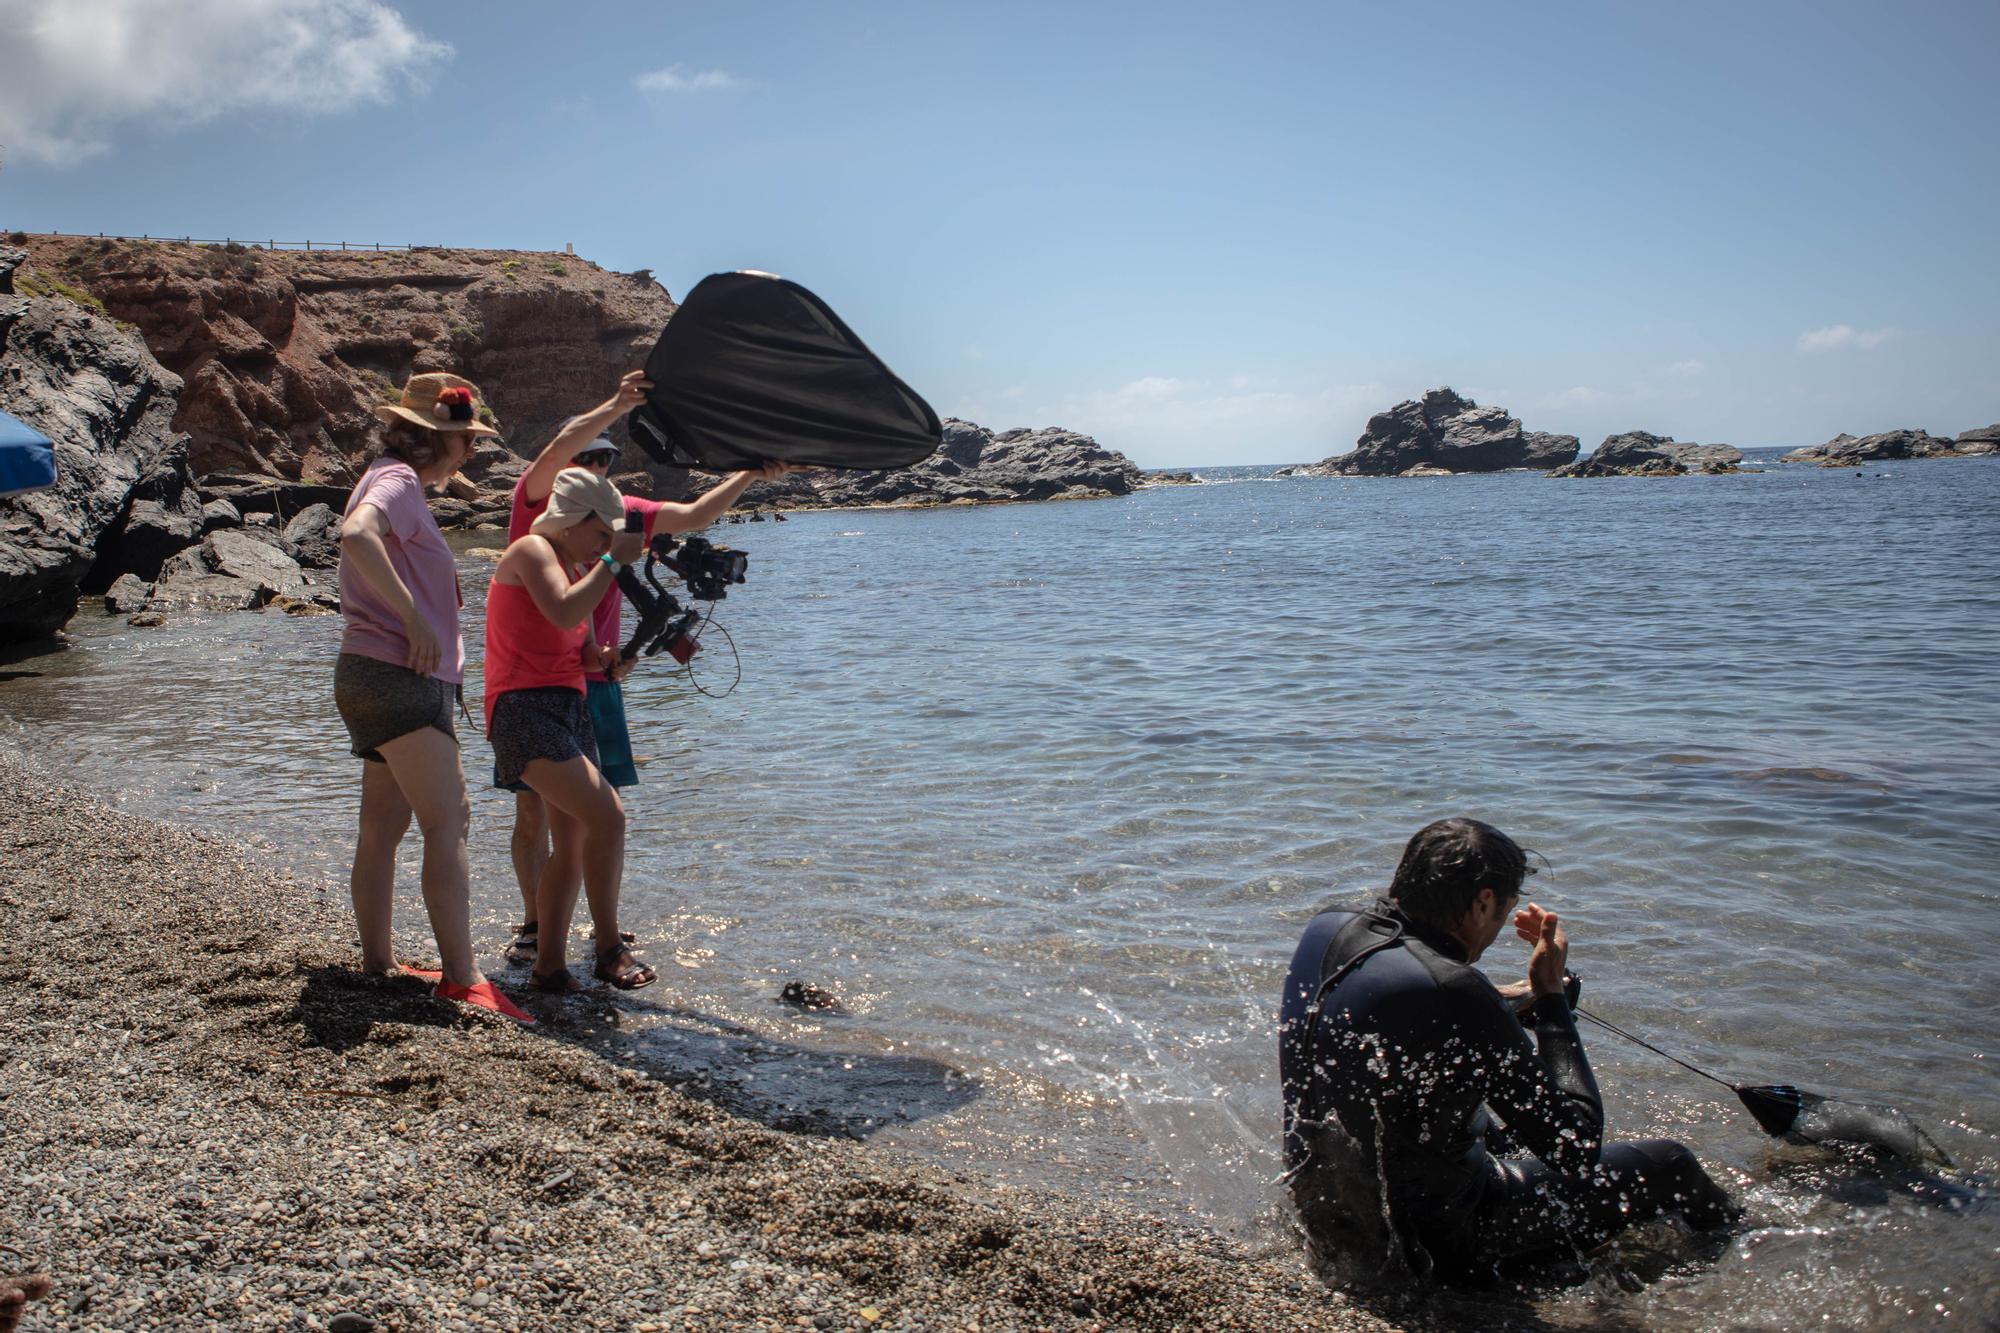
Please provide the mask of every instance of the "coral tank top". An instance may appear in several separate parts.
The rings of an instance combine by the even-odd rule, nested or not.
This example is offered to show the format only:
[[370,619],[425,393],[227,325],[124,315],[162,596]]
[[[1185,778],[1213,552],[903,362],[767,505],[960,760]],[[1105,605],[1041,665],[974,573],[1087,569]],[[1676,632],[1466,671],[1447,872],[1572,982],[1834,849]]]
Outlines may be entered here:
[[489,585],[486,618],[484,711],[489,729],[495,702],[506,692],[530,688],[563,687],[584,693],[585,681],[582,651],[589,633],[588,620],[569,630],[560,629],[545,618],[524,586],[500,584],[496,579]]

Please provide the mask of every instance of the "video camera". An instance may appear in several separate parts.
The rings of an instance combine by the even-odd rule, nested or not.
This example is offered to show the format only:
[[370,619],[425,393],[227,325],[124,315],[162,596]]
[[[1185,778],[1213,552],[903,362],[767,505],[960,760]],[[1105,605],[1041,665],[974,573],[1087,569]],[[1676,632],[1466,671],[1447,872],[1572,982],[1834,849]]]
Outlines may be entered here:
[[[691,598],[712,602],[726,597],[728,585],[745,582],[748,555],[694,535],[681,540],[663,532],[651,539],[643,572],[629,566],[618,572],[618,585],[639,613],[637,626],[621,652],[626,660],[666,651],[685,666],[701,646],[691,633],[702,619],[702,612],[684,607],[659,579],[657,569],[662,566],[680,578]],[[638,514],[627,515],[627,531],[643,530]]]

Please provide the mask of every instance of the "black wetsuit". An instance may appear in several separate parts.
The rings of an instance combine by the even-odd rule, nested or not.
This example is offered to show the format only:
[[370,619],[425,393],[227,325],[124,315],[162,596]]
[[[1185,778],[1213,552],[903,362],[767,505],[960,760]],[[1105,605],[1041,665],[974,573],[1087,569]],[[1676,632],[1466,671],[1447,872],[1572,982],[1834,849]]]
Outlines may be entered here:
[[1451,937],[1409,919],[1385,899],[1366,909],[1327,909],[1308,926],[1287,977],[1279,1031],[1287,1162],[1303,1220],[1317,1245],[1350,1251],[1399,1252],[1410,1267],[1456,1281],[1496,1276],[1505,1262],[1523,1255],[1593,1246],[1632,1222],[1677,1208],[1699,1226],[1722,1220],[1728,1201],[1684,1146],[1663,1139],[1602,1147],[1603,1107],[1565,997],[1539,996],[1525,1015],[1535,1035]]

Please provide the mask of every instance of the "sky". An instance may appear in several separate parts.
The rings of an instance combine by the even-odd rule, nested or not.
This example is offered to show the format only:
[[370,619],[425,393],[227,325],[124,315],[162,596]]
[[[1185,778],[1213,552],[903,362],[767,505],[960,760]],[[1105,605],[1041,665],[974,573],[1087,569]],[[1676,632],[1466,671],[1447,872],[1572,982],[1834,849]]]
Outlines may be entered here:
[[2000,106],[1992,82],[2000,4],[1759,0],[1561,3],[945,3],[328,0],[0,0],[0,229],[575,249],[609,269],[651,268],[676,297],[713,270],[764,268],[811,287],[939,411],[996,427],[1064,425],[1152,467],[1311,461],[1350,448],[1371,414],[1442,384],[1590,447],[1617,430],[1761,448],[1911,426],[1947,434],[2000,421]]

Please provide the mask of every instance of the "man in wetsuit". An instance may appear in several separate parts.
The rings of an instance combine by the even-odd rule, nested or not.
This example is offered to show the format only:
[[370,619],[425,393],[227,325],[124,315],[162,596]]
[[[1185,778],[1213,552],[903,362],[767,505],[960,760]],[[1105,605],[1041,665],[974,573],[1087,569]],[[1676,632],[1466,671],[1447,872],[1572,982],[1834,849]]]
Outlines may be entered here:
[[[1684,1146],[1666,1139],[1603,1145],[1603,1107],[1572,1017],[1564,931],[1555,913],[1517,902],[1528,865],[1522,849],[1497,828],[1456,817],[1431,824],[1410,839],[1386,897],[1363,909],[1324,909],[1309,925],[1294,958],[1283,998],[1280,1043],[1289,1179],[1311,1242],[1319,1251],[1399,1256],[1411,1269],[1450,1281],[1489,1281],[1529,1256],[1570,1254],[1595,1246],[1631,1223],[1676,1210],[1694,1227],[1718,1226],[1732,1215],[1728,1199]],[[1511,921],[1517,935],[1533,945],[1526,982],[1503,993],[1473,966]]]

